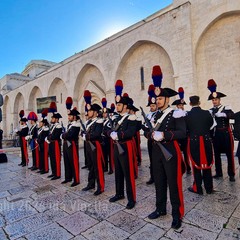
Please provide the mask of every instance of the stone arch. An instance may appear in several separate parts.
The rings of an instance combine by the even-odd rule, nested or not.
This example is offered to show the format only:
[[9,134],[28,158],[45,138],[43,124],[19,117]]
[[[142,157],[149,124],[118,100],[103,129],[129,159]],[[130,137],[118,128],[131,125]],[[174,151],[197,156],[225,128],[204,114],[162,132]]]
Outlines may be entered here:
[[82,114],[84,111],[84,105],[85,107],[83,96],[84,90],[88,89],[92,94],[92,102],[100,103],[102,97],[105,97],[106,86],[105,84],[103,75],[99,69],[99,68],[94,65],[90,64],[86,64],[81,70],[77,78],[74,89],[74,94],[73,98],[74,100],[74,104],[77,105],[81,112]]
[[20,110],[24,110],[25,111],[25,115],[27,118],[27,114],[25,110],[24,97],[22,94],[23,93],[18,92],[18,93],[15,98],[14,104],[13,121],[13,128],[16,128],[18,126],[19,120],[19,114]]
[[[124,86],[123,92],[128,92],[130,96],[134,99],[136,106],[145,106],[147,102],[147,91],[149,84],[152,84],[152,80],[151,76],[152,72],[152,67],[155,65],[160,65],[162,69],[163,73],[163,87],[170,87],[175,89],[175,85],[173,76],[174,74],[173,66],[169,56],[165,49],[156,43],[151,41],[141,40],[132,45],[125,54],[122,59],[117,70],[115,79],[122,79]],[[143,68],[144,76],[144,89],[141,88],[141,68]],[[134,91],[130,90],[134,89]]]
[[35,85],[31,91],[29,98],[28,107],[29,111],[35,111],[33,112],[37,113],[37,106],[36,99],[42,97],[42,93],[39,87],[36,86]]
[[237,101],[233,101],[230,96],[233,95],[237,96],[240,89],[240,60],[239,56],[240,42],[240,37],[238,29],[240,29],[240,11],[228,13],[224,13],[212,21],[204,30],[198,40],[195,51],[196,73],[199,94],[203,100],[203,107],[208,108],[211,106],[211,102],[205,101],[210,93],[207,88],[207,80],[213,78],[218,84],[217,90],[224,93],[230,97],[224,99],[224,104],[228,104],[232,106],[234,110],[240,110]]
[[[102,106],[101,103],[101,99],[104,97],[106,97],[106,95],[104,91],[94,84],[95,83],[91,81],[86,85],[86,89],[87,89],[91,92],[92,98],[91,103],[92,101],[92,104],[96,103]],[[81,95],[78,102],[78,109],[79,109],[81,114],[83,114],[85,111],[85,101],[83,95],[84,90],[82,93],[82,97]]]
[[9,97],[6,95],[4,99],[4,103],[2,107],[2,118],[3,134],[4,138],[8,138],[13,132],[13,124],[8,124],[13,121],[12,120],[11,110],[10,101]]
[[59,78],[55,78],[52,82],[49,88],[48,92],[48,96],[56,96],[57,110],[63,117],[60,121],[64,123],[65,124],[67,124],[67,120],[68,122],[66,115],[67,113],[65,105],[66,98],[68,97],[68,91],[66,86],[63,80]]

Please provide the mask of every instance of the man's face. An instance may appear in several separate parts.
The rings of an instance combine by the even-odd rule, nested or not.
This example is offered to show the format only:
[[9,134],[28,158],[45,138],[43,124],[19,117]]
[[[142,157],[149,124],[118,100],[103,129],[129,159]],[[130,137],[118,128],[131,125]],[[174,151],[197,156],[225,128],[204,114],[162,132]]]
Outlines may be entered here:
[[52,125],[53,124],[56,123],[56,118],[52,117],[51,120]]
[[93,115],[94,111],[90,110],[88,112],[88,119],[94,118],[93,117]]
[[123,104],[121,103],[117,103],[116,105],[116,109],[118,113],[121,113],[123,109]]
[[158,109],[157,108],[156,104],[150,104],[150,112],[154,112]]
[[177,107],[179,109],[184,110],[184,105],[182,104],[178,104]]
[[159,96],[161,97],[157,97],[156,100],[157,108],[160,109],[164,109],[167,105],[168,107],[169,102],[169,98],[167,97]]
[[130,115],[131,114],[135,114],[136,113],[132,110],[129,110]]
[[22,121],[20,121],[20,125],[26,125],[26,122]]
[[102,116],[103,114],[103,118],[105,118],[106,120],[107,116],[107,112],[103,112]]
[[72,115],[68,115],[68,121],[71,122],[74,120],[74,116]]
[[31,120],[30,119],[30,124],[33,125],[36,123],[35,121]]
[[216,107],[220,105],[220,98],[213,98],[212,101],[214,107]]
[[42,127],[43,126],[43,122],[41,120],[39,123],[39,127]]

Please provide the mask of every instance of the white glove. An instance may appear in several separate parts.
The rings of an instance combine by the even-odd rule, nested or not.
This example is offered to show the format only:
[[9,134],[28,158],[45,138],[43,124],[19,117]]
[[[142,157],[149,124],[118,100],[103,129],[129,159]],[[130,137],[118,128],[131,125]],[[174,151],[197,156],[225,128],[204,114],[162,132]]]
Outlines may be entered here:
[[156,141],[162,141],[164,138],[163,132],[158,131],[154,131],[152,135],[153,139]]
[[28,134],[26,137],[25,135],[25,140],[29,140],[30,138],[30,136]]
[[15,134],[16,133],[20,131],[16,128],[17,129],[14,129]]
[[218,112],[214,115],[217,117],[225,117],[226,118],[227,117],[225,113],[222,112]]
[[28,135],[30,140],[31,138],[32,140],[32,136],[34,135]]
[[114,140],[118,140],[118,137],[117,132],[113,131],[112,133],[111,131],[110,137]]
[[46,136],[45,139],[45,141],[49,144],[50,144],[50,140],[49,142]]
[[86,140],[86,134],[82,134],[82,138],[85,142]]

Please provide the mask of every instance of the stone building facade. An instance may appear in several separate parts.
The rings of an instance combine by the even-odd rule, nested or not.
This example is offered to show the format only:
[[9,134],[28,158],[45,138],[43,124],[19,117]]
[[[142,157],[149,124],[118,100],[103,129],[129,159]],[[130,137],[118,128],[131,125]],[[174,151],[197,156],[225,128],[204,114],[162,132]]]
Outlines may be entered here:
[[[53,66],[26,83],[13,90],[3,92],[4,99],[2,127],[6,136],[18,123],[18,112],[24,108],[27,114],[30,111],[36,111],[36,98],[55,95],[57,99],[58,110],[62,115],[66,115],[65,100],[68,96],[73,96],[74,104],[83,114],[84,108],[83,91],[88,88],[92,93],[94,102],[100,103],[101,97],[106,97],[109,105],[114,101],[114,84],[117,79],[122,79],[124,84],[124,92],[128,92],[135,102],[135,106],[145,106],[147,102],[147,86],[152,83],[151,74],[152,66],[159,64],[163,72],[163,87],[167,86],[176,89],[181,86],[185,89],[186,101],[189,95],[196,94],[200,95],[203,108],[211,108],[211,103],[207,99],[209,92],[207,88],[207,81],[211,78],[215,79],[218,85],[218,90],[229,96],[222,100],[224,104],[231,105],[234,111],[239,111],[238,100],[240,88],[240,0],[188,0],[173,0],[172,4],[165,8],[130,27],[106,39],[91,47],[72,56]],[[63,122],[66,123],[66,117]]]

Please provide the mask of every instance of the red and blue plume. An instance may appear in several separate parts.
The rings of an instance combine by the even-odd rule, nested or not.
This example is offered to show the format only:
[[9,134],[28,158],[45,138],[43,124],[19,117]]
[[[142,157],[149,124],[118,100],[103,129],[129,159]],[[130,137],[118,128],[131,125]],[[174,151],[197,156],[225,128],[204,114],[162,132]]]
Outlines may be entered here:
[[24,110],[21,110],[19,113],[19,117],[22,118],[23,117],[25,113],[24,114]]
[[208,89],[212,92],[210,93],[216,92],[217,85],[215,81],[213,79],[209,79],[211,80],[208,80]]
[[66,107],[69,111],[72,107],[73,101],[72,97],[67,97],[66,102]]
[[115,108],[115,104],[113,102],[110,107],[111,111],[114,112]]
[[101,104],[102,102],[102,107],[105,108],[107,107],[107,102],[106,98],[102,98]]
[[155,93],[154,92],[155,88],[153,84],[150,84],[148,90],[148,94],[150,98],[155,97]]
[[115,92],[117,97],[118,95],[121,96],[123,88],[123,85],[122,80],[117,80],[115,86]]
[[57,112],[57,107],[55,102],[51,102],[49,107],[48,112],[52,112],[51,113]]
[[129,97],[128,93],[124,93],[123,96],[124,97]]
[[180,99],[184,99],[184,89],[181,87],[179,87],[178,92]]
[[42,112],[41,114],[43,119],[44,118],[47,117],[48,113],[48,109],[46,107]]
[[84,93],[84,97],[86,104],[90,104],[91,106],[91,98],[92,98],[91,94],[89,90],[85,90]]
[[27,119],[30,120],[32,120],[37,121],[38,119],[38,118],[35,112],[30,112]]
[[153,66],[152,73],[152,77],[154,86],[157,87],[161,88],[162,81],[162,77],[163,77],[161,69],[159,65],[155,65],[157,66]]

